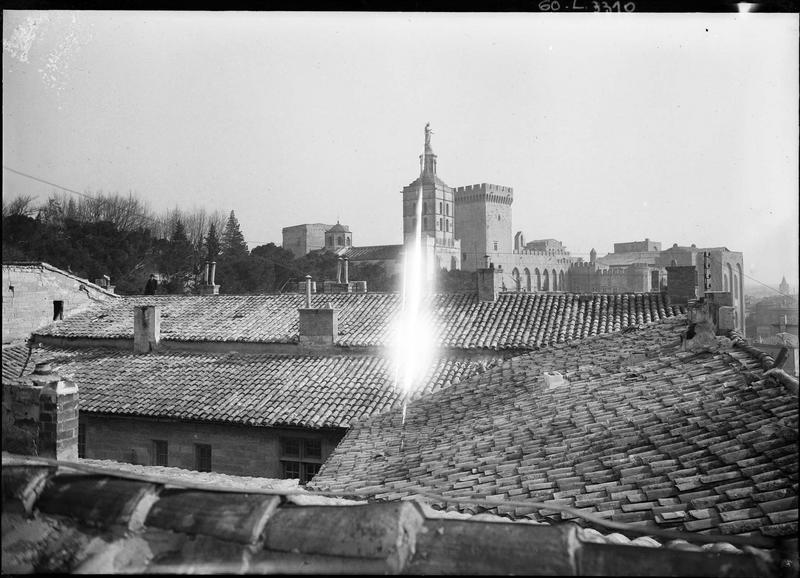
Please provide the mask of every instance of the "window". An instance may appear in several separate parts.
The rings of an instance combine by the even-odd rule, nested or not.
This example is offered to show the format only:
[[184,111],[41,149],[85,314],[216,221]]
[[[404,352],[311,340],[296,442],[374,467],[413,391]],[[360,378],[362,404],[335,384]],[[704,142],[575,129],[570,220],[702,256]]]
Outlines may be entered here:
[[443,211],[442,210],[442,202],[440,201],[438,205],[439,209],[438,213],[439,211],[440,215]]
[[445,206],[447,216],[450,216],[450,205],[448,202]]
[[86,435],[85,424],[79,422],[78,429],[78,458],[86,458]]
[[53,320],[62,320],[63,316],[64,302],[61,300],[53,300]]
[[305,484],[311,480],[321,467],[322,463],[322,454],[321,439],[309,438],[281,438],[280,442],[281,448],[281,460],[283,472],[283,478],[290,479],[299,479],[301,484]]
[[152,445],[152,465],[159,466],[168,466],[168,445],[166,440],[153,440]]
[[501,219],[501,217],[498,213],[497,218],[498,221],[502,220]]
[[442,226],[442,218],[440,217],[438,221],[438,230],[440,230],[441,231],[443,227]]
[[449,220],[446,220],[445,223],[446,227],[446,231],[448,231],[449,233],[450,229]]
[[493,242],[493,247],[494,251],[498,251],[498,242],[496,241]]
[[467,253],[462,253],[462,261],[465,262],[467,261]]
[[211,472],[211,444],[195,444],[195,470],[201,472]]

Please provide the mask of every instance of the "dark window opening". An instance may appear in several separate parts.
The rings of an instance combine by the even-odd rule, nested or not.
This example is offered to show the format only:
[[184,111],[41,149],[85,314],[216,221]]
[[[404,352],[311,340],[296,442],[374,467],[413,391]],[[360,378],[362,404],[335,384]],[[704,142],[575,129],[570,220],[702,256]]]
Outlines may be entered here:
[[159,466],[168,466],[168,445],[166,440],[153,440],[152,445],[152,465]]
[[211,444],[195,444],[195,470],[201,472],[208,472],[212,471],[211,466]]
[[281,448],[281,454],[282,474],[284,479],[298,479],[301,484],[307,484],[320,469],[322,464],[322,444],[320,438],[281,438],[280,442]]
[[63,316],[64,302],[61,300],[53,300],[53,320],[63,320]]
[[78,428],[78,458],[86,458],[86,435],[85,426],[83,423],[79,423]]

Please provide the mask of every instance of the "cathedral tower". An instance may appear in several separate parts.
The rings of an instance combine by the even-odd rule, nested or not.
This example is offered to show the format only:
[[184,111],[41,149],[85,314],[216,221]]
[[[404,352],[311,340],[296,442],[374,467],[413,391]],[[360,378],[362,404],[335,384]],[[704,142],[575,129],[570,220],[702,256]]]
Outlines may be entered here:
[[402,190],[403,206],[403,226],[404,244],[414,239],[416,224],[416,205],[421,187],[422,189],[422,219],[421,228],[424,247],[432,248],[437,267],[449,269],[460,269],[460,244],[455,238],[455,212],[453,190],[437,176],[437,156],[433,151],[430,140],[432,132],[428,123],[425,128],[425,138],[424,151],[420,158],[420,176]]

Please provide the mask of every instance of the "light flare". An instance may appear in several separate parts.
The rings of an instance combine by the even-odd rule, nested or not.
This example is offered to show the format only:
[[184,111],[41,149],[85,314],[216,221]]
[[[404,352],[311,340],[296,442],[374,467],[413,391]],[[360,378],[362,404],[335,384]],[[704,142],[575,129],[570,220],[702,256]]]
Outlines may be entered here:
[[413,240],[406,243],[403,272],[402,301],[401,310],[396,322],[395,341],[395,388],[399,389],[403,405],[402,422],[405,423],[407,400],[421,383],[430,365],[431,353],[433,345],[433,332],[426,309],[426,265],[428,260],[424,258],[422,242],[422,186],[421,183],[415,209],[416,221]]

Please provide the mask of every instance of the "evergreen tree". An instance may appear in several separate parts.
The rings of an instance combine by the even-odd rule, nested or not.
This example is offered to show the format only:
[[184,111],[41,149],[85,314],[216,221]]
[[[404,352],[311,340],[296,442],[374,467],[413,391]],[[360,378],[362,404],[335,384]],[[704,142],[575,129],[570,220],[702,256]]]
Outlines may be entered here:
[[216,229],[216,225],[212,222],[210,225],[205,241],[206,253],[206,257],[208,261],[215,261],[220,252],[220,241]]
[[246,243],[240,228],[239,223],[235,215],[234,211],[231,211],[229,218],[226,224],[222,239],[221,247],[223,256],[227,259],[237,259],[246,257],[250,254]]

